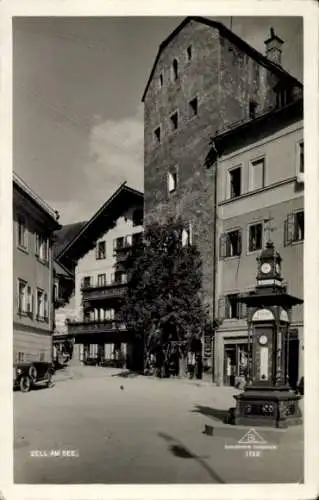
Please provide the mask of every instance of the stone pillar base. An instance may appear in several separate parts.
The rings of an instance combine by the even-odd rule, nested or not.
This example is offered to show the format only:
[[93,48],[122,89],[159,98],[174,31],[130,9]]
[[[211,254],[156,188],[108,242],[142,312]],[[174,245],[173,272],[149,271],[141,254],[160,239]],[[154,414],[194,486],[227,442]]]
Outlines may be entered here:
[[289,426],[302,424],[302,414],[299,406],[300,396],[285,388],[281,390],[277,388],[266,389],[248,388],[242,393],[233,397],[236,399],[236,405],[234,417],[234,425],[243,425],[252,427],[256,426],[260,426],[280,428],[286,428]]

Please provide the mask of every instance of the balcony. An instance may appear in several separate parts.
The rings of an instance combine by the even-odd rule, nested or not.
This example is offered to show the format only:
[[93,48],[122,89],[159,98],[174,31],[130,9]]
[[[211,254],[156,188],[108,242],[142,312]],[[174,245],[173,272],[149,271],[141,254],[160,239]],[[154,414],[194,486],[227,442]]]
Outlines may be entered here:
[[131,235],[126,235],[128,236],[118,238],[114,241],[113,254],[116,258],[118,262],[126,260],[128,256],[131,249],[135,246],[143,241],[143,232],[135,233]]
[[127,289],[127,283],[123,282],[116,282],[116,281],[110,284],[104,285],[91,286],[85,285],[81,287],[83,297],[83,301],[88,301],[110,299],[122,299],[125,297]]
[[91,321],[82,321],[68,320],[67,323],[68,331],[68,335],[86,334],[111,332],[126,331],[126,325],[122,321],[118,320]]

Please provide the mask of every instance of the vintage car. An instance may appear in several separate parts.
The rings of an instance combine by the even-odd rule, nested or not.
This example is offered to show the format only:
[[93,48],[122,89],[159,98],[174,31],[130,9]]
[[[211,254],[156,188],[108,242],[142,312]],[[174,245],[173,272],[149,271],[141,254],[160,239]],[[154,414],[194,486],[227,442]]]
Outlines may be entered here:
[[40,385],[45,385],[50,388],[54,385],[54,375],[55,371],[53,367],[52,363],[44,362],[19,362],[13,366],[13,388],[20,388],[21,392],[27,392],[34,387]]

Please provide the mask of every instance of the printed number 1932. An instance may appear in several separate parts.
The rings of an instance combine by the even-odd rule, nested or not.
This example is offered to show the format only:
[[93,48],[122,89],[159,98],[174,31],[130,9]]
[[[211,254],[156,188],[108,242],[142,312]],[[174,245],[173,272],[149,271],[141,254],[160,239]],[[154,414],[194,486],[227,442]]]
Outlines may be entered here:
[[255,458],[260,457],[260,451],[250,450],[248,451],[246,451],[246,457],[251,457]]

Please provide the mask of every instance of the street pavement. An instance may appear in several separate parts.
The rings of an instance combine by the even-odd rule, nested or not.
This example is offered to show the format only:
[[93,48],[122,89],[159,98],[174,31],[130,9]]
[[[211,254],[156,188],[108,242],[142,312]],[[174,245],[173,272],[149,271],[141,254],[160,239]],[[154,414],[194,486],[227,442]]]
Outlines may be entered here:
[[[253,451],[248,457],[244,449],[232,449],[249,429],[224,425],[222,420],[226,410],[235,404],[233,395],[240,392],[232,388],[216,387],[208,383],[195,381],[150,378],[141,376],[120,376],[119,371],[97,367],[74,367],[58,376],[56,385],[51,389],[38,389],[26,394],[14,392],[15,453],[14,458],[14,483],[31,484],[70,484],[213,483],[218,484],[241,483],[279,483],[303,481],[303,426],[293,427],[285,431],[260,428],[255,429],[273,449],[259,450],[260,456]],[[213,437],[202,433],[206,424],[214,428]]]

